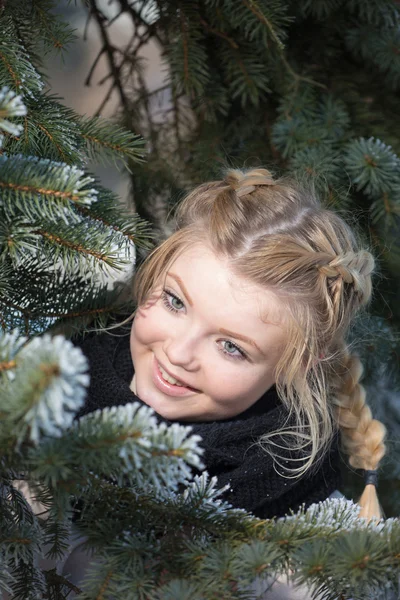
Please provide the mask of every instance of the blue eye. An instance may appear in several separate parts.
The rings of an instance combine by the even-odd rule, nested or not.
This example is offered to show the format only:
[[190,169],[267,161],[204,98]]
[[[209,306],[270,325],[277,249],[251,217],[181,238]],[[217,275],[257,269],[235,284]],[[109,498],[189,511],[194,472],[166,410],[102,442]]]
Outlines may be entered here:
[[222,346],[221,351],[230,358],[242,360],[247,358],[247,356],[245,352],[238,346],[232,342],[228,340],[222,340],[221,342]]
[[180,310],[185,307],[183,303],[178,297],[170,295],[170,300],[171,306],[177,310]]
[[225,344],[225,351],[230,354],[232,353],[233,354],[236,350],[237,352],[237,347],[231,342],[230,341],[226,341]]
[[161,296],[162,301],[166,308],[172,312],[181,312],[185,307],[183,301],[176,295],[169,291],[164,289]]

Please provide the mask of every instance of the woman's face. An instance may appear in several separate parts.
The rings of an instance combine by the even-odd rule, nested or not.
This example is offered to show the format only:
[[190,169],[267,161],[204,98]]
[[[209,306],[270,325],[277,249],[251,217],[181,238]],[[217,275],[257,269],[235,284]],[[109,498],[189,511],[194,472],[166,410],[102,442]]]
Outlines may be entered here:
[[131,352],[136,374],[130,387],[141,399],[163,417],[171,420],[208,421],[228,418],[243,412],[260,398],[275,382],[275,368],[288,336],[283,325],[283,308],[275,295],[232,274],[225,259],[217,257],[206,245],[196,245],[185,251],[177,258],[168,271],[164,282],[153,290],[145,304],[138,309],[131,331]]

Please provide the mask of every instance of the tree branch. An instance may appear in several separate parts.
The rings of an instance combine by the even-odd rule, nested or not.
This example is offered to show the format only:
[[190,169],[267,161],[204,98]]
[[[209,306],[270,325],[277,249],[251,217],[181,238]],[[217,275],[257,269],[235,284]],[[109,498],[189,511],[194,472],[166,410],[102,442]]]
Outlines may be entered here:
[[105,24],[108,21],[96,4],[96,0],[90,0],[90,4],[93,16],[98,26],[104,49],[114,81],[114,85],[118,91],[121,103],[127,115],[130,115],[131,111],[130,103],[125,93],[120,76],[120,71],[114,60],[114,54],[115,50],[110,42]]
[[128,0],[118,0],[121,8],[121,12],[127,12],[131,17],[136,27],[141,26],[145,27],[157,41],[163,49],[164,48],[165,42],[160,36],[156,29],[156,22],[152,24],[147,23],[139,13],[129,4]]

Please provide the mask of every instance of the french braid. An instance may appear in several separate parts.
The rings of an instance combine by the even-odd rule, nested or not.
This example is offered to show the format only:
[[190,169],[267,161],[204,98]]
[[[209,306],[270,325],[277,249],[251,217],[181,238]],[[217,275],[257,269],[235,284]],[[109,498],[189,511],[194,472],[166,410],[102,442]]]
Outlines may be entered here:
[[[371,411],[366,402],[366,390],[360,383],[363,371],[361,362],[357,355],[351,354],[345,341],[342,337],[336,344],[336,350],[339,357],[339,365],[336,369],[336,376],[332,380],[332,399],[335,417],[340,428],[342,445],[344,450],[349,456],[349,463],[353,468],[366,470],[376,470],[385,453],[384,441],[386,430],[382,423],[372,417]],[[333,303],[338,305],[338,295],[341,282],[352,285],[359,298],[360,306],[368,302],[371,292],[371,281],[370,274],[374,267],[374,260],[371,254],[361,250],[358,254],[350,253],[336,257],[326,265],[319,267],[319,272],[327,277],[328,281],[332,278],[339,283],[333,291]],[[361,507],[360,516],[370,519],[381,517],[380,509],[374,485],[366,485],[364,492],[359,501]]]

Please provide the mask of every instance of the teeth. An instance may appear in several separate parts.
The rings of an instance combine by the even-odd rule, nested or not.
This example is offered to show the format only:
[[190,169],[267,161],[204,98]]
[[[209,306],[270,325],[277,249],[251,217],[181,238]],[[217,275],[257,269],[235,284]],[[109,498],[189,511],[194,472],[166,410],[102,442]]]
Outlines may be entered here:
[[171,376],[163,369],[159,363],[158,362],[159,369],[162,375],[163,379],[172,384],[175,385],[183,387],[185,387],[183,383],[179,382],[178,380]]

